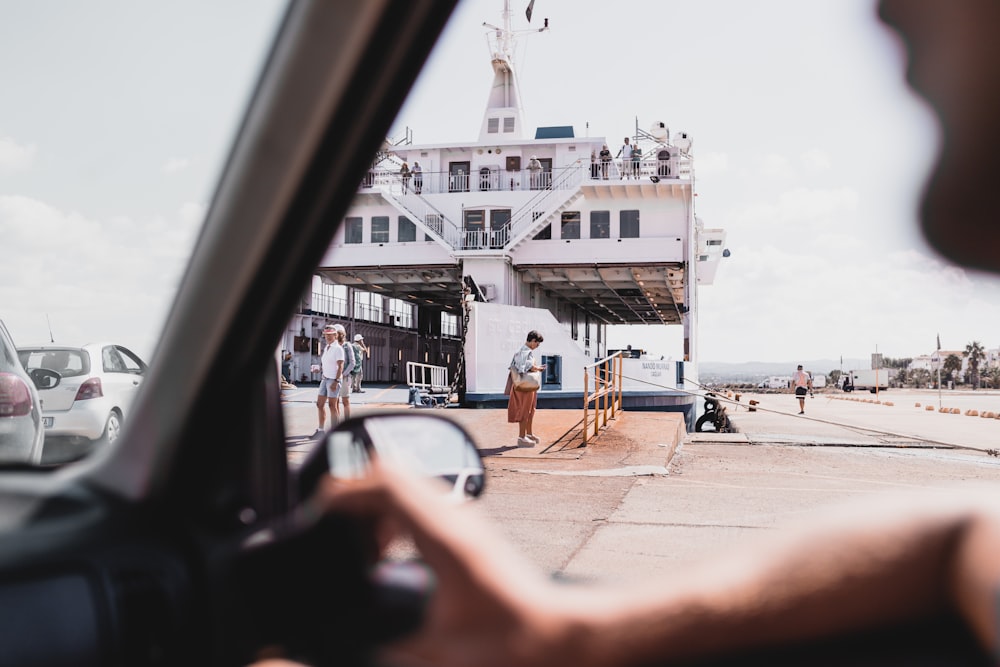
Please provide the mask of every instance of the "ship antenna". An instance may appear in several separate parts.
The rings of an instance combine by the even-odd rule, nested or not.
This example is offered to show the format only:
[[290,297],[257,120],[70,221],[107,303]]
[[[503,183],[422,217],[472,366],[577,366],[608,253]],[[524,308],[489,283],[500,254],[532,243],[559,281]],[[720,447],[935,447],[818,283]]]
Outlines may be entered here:
[[50,342],[54,344],[54,338],[53,336],[51,324],[48,314],[46,312],[46,318],[49,332],[50,336]]
[[[485,22],[483,26],[494,30],[493,42],[491,48],[494,58],[499,57],[506,59],[509,63],[513,63],[513,47],[515,35],[547,31],[549,27],[549,20],[545,17],[542,28],[513,31],[511,20],[512,12],[510,5],[510,0],[504,0],[504,6],[502,14],[502,27]],[[534,4],[534,0],[530,0],[525,13],[528,22],[531,22]]]

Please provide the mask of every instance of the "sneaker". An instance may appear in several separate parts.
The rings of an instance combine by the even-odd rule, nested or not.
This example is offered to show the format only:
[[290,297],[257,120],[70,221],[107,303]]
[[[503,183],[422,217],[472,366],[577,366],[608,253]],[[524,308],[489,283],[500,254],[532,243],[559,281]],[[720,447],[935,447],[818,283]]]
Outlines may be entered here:
[[800,411],[801,412],[797,413],[801,415],[804,414],[804,411]]
[[326,432],[325,429],[321,428],[317,428],[315,432],[313,433],[312,438],[315,439],[320,438],[324,436]]
[[517,447],[534,447],[536,443],[530,439],[518,437],[517,442]]
[[539,444],[540,442],[540,438],[532,434],[528,434],[524,437],[534,442],[535,444]]

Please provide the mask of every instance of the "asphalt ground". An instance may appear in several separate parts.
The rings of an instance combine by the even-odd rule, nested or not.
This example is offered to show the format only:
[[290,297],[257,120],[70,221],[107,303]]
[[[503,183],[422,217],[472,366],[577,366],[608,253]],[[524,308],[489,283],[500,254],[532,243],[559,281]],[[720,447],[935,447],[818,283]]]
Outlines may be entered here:
[[[686,434],[676,413],[621,412],[594,442],[580,447],[581,411],[539,410],[535,422],[542,444],[534,448],[515,448],[516,426],[506,423],[506,410],[433,409],[463,424],[476,439],[487,469],[487,492],[469,508],[485,517],[542,570],[570,580],[645,585],[657,576],[718,555],[736,553],[748,543],[791,522],[820,521],[828,509],[847,502],[871,503],[880,496],[904,493],[944,498],[978,484],[1000,484],[1000,460],[986,451],[1000,445],[1000,420],[937,412],[937,393],[892,392],[880,396],[881,404],[862,402],[875,397],[828,392],[806,400],[806,415],[798,416],[798,404],[790,394],[740,395],[740,405],[728,408],[739,434]],[[316,424],[315,387],[285,392],[290,461],[310,445]],[[407,408],[405,386],[371,386],[351,399],[357,412]],[[987,411],[1000,400],[997,394],[945,392],[943,404]],[[749,399],[759,401],[756,412],[747,411]],[[923,409],[931,401],[935,411]]]

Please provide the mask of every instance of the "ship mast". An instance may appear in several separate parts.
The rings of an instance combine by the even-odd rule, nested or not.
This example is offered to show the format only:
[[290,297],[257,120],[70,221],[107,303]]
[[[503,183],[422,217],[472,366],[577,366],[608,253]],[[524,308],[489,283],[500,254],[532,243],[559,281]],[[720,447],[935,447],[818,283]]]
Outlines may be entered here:
[[[548,20],[541,29],[515,31],[512,26],[512,13],[509,0],[505,0],[502,14],[501,27],[484,22],[483,26],[491,29],[487,36],[494,76],[480,132],[479,141],[485,143],[523,139],[523,113],[517,80],[513,65],[513,52],[516,33],[542,32],[548,29]],[[527,15],[530,22],[530,3]]]

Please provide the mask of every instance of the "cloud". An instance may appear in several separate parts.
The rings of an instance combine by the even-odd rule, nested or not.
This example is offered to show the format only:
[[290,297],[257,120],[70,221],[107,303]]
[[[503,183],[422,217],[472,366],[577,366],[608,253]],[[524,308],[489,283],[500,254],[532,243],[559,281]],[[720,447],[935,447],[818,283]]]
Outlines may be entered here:
[[191,165],[191,160],[187,158],[173,157],[166,161],[162,167],[162,171],[166,174],[173,174],[187,169]]
[[793,173],[789,160],[783,156],[775,154],[766,154],[760,161],[759,169],[760,175],[768,179],[783,180],[791,178]]
[[697,176],[714,175],[727,172],[729,169],[729,155],[725,153],[712,152],[697,156],[695,160],[696,172]]
[[32,166],[36,153],[36,147],[32,144],[27,145],[19,144],[13,139],[6,137],[0,137],[0,170],[7,171],[15,171],[26,170]]
[[830,156],[827,152],[817,149],[813,149],[800,154],[800,163],[806,168],[813,171],[824,171],[832,168],[832,160]]
[[20,196],[0,196],[0,238],[4,239],[5,259],[0,265],[0,316],[6,321],[20,344],[47,341],[46,316],[50,317],[57,342],[76,344],[99,340],[110,340],[133,347],[138,354],[148,356],[156,343],[165,314],[178,285],[205,210],[201,204],[186,204],[174,217],[139,220],[123,217],[95,221],[73,211],[64,211],[36,199]]
[[866,255],[849,254],[824,256],[784,250],[771,244],[747,248],[723,261],[715,284],[701,290],[701,360],[712,361],[790,360],[797,359],[852,357],[863,358],[877,349],[889,357],[908,357],[932,351],[937,331],[957,346],[977,338],[989,348],[997,346],[1000,327],[1000,280],[970,276],[966,271],[914,250],[881,253],[874,262]]
[[736,227],[752,228],[756,231],[772,231],[778,228],[787,229],[796,225],[809,225],[813,227],[834,228],[843,225],[844,218],[852,218],[858,209],[860,197],[856,190],[845,187],[832,189],[818,189],[798,188],[780,193],[774,201],[766,202],[756,202],[737,208],[730,217]]

